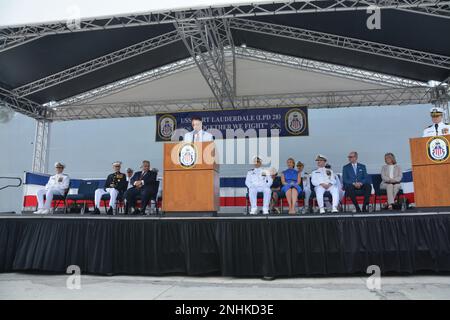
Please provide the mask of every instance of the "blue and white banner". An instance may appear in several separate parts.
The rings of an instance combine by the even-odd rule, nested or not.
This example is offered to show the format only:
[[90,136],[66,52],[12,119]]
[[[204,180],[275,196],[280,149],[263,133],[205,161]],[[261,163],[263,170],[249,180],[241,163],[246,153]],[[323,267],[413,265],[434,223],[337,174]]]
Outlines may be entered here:
[[221,139],[241,137],[271,137],[272,135],[283,136],[308,136],[309,132],[308,123],[308,112],[307,107],[301,106],[297,107],[291,107],[265,108],[251,109],[207,111],[170,113],[158,114],[156,119],[157,123],[156,128],[156,141],[179,141],[178,137],[183,135],[183,132],[192,131],[191,120],[193,116],[202,117],[203,129],[211,133],[217,139]]

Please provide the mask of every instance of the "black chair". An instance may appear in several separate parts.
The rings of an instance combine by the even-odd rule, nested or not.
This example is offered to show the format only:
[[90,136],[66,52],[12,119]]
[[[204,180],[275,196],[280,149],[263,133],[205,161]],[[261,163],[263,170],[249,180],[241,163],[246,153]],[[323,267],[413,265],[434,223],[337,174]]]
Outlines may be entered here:
[[[311,203],[311,209],[314,213],[314,209],[318,206],[316,193],[314,189],[314,187],[311,191],[310,201]],[[324,196],[323,195],[324,199],[328,199],[328,201],[332,202],[332,196],[330,192],[329,191],[325,191]]]
[[[250,212],[249,207],[250,202],[249,197],[249,190],[247,186],[246,189],[246,213],[248,216]],[[258,192],[257,195],[257,199],[263,199],[264,197],[264,193],[262,192]]]
[[[56,202],[52,205],[54,206],[51,205],[52,209],[52,211],[51,209],[52,214],[56,212],[56,208],[61,204],[62,201],[63,205],[63,210],[65,213],[66,204],[66,200],[70,187],[69,185],[69,188],[66,189],[64,195],[53,195],[53,197],[52,202]],[[44,200],[46,200],[46,195],[44,195]],[[37,207],[36,205],[36,209],[37,211]]]
[[[86,180],[82,180],[78,189],[78,193],[76,194],[71,194],[67,195],[66,200],[66,205],[69,200],[70,200],[74,202],[76,205],[79,201],[83,201],[83,208],[81,214],[82,212],[83,215],[86,210],[86,203],[90,201],[90,202],[94,202],[95,191],[98,187],[99,186],[99,182],[98,181]],[[65,211],[66,213],[67,211],[67,205]]]
[[[116,200],[116,207],[115,209],[117,210],[124,207],[124,193],[119,193]],[[111,198],[110,194],[108,193],[103,195],[102,194],[101,201],[103,201],[105,212],[107,212],[106,200],[107,201],[109,201]]]
[[[151,207],[152,200],[155,204],[155,207],[156,215],[159,215],[160,211],[159,213],[158,203],[158,199],[162,199],[162,197],[158,197],[160,182],[160,180],[156,180],[155,184],[157,192],[150,198],[149,204]],[[140,194],[136,196],[136,201],[140,201],[142,200]]]
[[[299,201],[302,200],[303,200],[304,203],[305,197],[305,192],[304,190],[303,179],[300,184],[301,190],[302,190],[298,195],[297,199],[298,203],[298,207],[299,205]],[[305,202],[304,205],[305,207]],[[309,203],[308,206],[309,208]]]
[[[311,205],[310,207],[313,212],[317,205],[318,206],[317,202],[317,198],[315,190],[315,186],[312,183],[312,178],[310,178],[311,193],[310,197],[310,201]],[[329,191],[325,191],[324,196],[324,200],[326,199],[330,202],[332,202],[332,195]],[[342,206],[343,204],[339,198],[339,205],[340,209],[338,210],[342,211]],[[340,175],[338,174],[337,173],[337,178],[340,179]]]
[[[372,177],[373,186],[375,191],[375,212],[376,210],[376,206],[378,201],[382,200],[383,198],[387,200],[387,193],[386,189],[382,189],[380,188],[382,180],[381,175],[382,174],[373,174]],[[406,198],[403,195],[403,190],[400,188],[399,192],[397,193],[395,201],[400,202],[403,204],[403,202],[406,202]],[[380,212],[382,209],[382,204],[383,203],[379,202],[379,206]]]
[[[345,192],[343,200],[344,204],[344,210],[346,213],[347,209],[347,203],[349,200],[351,204],[352,203],[351,198]],[[374,196],[371,195],[373,194],[370,194],[369,199],[369,205],[373,205],[375,210],[376,203],[375,201],[376,199],[376,195]],[[355,191],[357,202],[358,200],[358,198],[364,197],[364,191],[362,190],[355,189]],[[372,175],[369,175],[369,183],[373,189],[375,189],[372,179]]]

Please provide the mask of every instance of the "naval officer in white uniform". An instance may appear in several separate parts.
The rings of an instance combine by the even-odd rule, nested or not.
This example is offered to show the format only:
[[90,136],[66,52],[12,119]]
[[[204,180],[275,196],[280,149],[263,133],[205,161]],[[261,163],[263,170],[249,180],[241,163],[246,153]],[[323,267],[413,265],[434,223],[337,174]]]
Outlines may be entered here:
[[311,181],[315,188],[317,200],[321,214],[325,213],[324,202],[324,194],[327,190],[331,193],[332,197],[332,212],[335,213],[339,212],[337,208],[339,203],[339,194],[338,183],[335,175],[331,169],[324,168],[328,159],[323,155],[319,154],[316,158],[318,168],[312,172],[311,177]]
[[184,135],[184,142],[204,142],[213,141],[213,136],[202,128],[202,121],[200,117],[193,116],[191,121],[193,122],[191,123],[194,131],[189,132]]
[[439,107],[432,107],[430,111],[430,113],[432,120],[433,124],[424,129],[423,133],[423,137],[427,137],[436,136],[446,135],[450,134],[450,124],[446,123],[443,122],[443,116],[444,112],[443,108]]
[[[33,213],[38,214],[47,214],[50,212],[52,200],[54,195],[64,195],[69,187],[70,180],[69,176],[63,173],[65,165],[59,162],[56,162],[55,165],[56,174],[50,177],[47,183],[44,188],[37,191],[38,206],[38,210]],[[44,202],[44,195],[46,200]]]
[[253,159],[254,163],[254,168],[248,171],[246,178],[245,183],[249,190],[249,196],[251,207],[250,214],[254,215],[257,214],[257,193],[261,191],[264,195],[263,200],[263,214],[269,214],[269,206],[271,197],[271,193],[272,178],[270,174],[269,170],[261,168],[262,162],[260,158],[255,156]]

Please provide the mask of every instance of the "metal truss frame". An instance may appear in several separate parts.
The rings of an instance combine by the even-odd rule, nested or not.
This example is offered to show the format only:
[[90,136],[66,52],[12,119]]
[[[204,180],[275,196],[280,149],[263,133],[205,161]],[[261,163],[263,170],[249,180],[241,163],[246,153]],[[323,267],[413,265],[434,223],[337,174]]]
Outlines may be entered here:
[[47,172],[48,168],[49,148],[50,140],[49,142],[50,136],[50,127],[51,123],[47,120],[36,120],[36,127],[34,145],[33,159],[32,166],[32,171],[35,172],[43,173]]
[[235,47],[237,58],[260,62],[269,63],[274,65],[312,72],[359,81],[390,87],[403,87],[426,86],[428,85],[424,82],[407,79],[386,74],[344,66],[308,59],[279,54],[262,50],[246,47]]
[[417,13],[429,15],[442,18],[446,18],[449,19],[450,17],[450,5],[447,3],[443,1],[436,1],[436,4],[433,6],[427,6],[404,9],[399,9],[399,10]]
[[39,104],[33,101],[23,97],[19,97],[18,95],[11,91],[4,88],[0,87],[0,103],[4,104],[11,109],[15,111],[31,117],[35,119],[45,119],[48,117],[49,109],[45,106]]
[[440,107],[444,109],[444,121],[448,123],[450,120],[450,111],[449,107],[450,95],[450,77],[430,88],[429,91],[430,99],[430,103],[434,104],[435,106]]
[[[402,88],[389,88],[366,90],[334,91],[320,92],[262,95],[241,96],[235,98],[235,106],[241,109],[271,107],[283,107],[299,105],[305,105],[309,108],[325,108],[354,107],[386,105],[429,104],[428,87],[404,87]],[[183,100],[143,101],[136,102],[93,104],[87,104],[67,107],[53,108],[51,120],[58,121],[110,118],[151,116],[163,112],[190,111],[221,110],[220,104],[214,99],[189,99]]]
[[118,50],[64,70],[16,88],[13,91],[17,96],[22,97],[45,89],[73,79],[108,66],[164,46],[181,40],[176,31],[172,31],[167,33],[157,36]]
[[[256,21],[237,19],[230,19],[229,23],[231,28],[300,40],[353,50],[421,64],[450,69],[450,57],[397,47],[319,32]],[[143,53],[180,40],[182,37],[175,30],[168,33],[155,37],[86,62],[27,84],[12,90],[17,96],[22,97],[100,69]],[[230,91],[235,91],[235,61],[234,56],[230,67],[230,60],[226,60],[225,69],[233,79]],[[211,63],[206,55],[202,56],[202,52],[195,52],[191,48],[190,53],[194,55],[197,62],[207,62]],[[207,80],[214,79],[211,74],[213,68],[202,68]],[[225,24],[224,28],[218,29],[226,32],[226,40],[232,47],[232,39]],[[195,49],[199,51],[204,50],[199,39]],[[211,50],[208,58],[215,57],[214,52],[220,52]],[[227,81],[216,76],[217,80]],[[222,68],[217,64],[216,70]]]
[[[187,22],[200,16],[204,19],[248,17],[274,15],[325,12],[346,11],[366,10],[375,6],[381,9],[402,9],[421,14],[431,14],[448,18],[448,8],[450,1],[422,0],[340,0],[336,1],[318,0],[297,0],[295,1],[281,1],[262,3],[235,4],[184,10],[174,10],[104,17],[100,18],[83,19],[75,27],[71,24],[63,22],[12,27],[0,28],[0,52],[45,35],[111,29],[116,28],[142,26],[156,24],[180,22],[178,15],[182,12]],[[223,10],[210,10],[219,8]]]
[[[224,51],[226,57],[230,57],[234,52],[235,58],[266,63],[294,69],[317,73],[380,85],[388,87],[407,87],[422,86],[426,88],[427,84],[422,82],[394,76],[323,62],[284,55],[246,47],[235,47],[233,52],[228,46]],[[98,99],[147,83],[188,70],[192,69],[196,66],[193,58],[188,58],[126,78],[54,103],[52,106],[57,107],[85,104]]]
[[[235,84],[234,85],[235,78],[234,73],[235,69],[234,46],[228,19],[202,20],[203,15],[199,15],[195,20],[186,20],[185,15],[182,13],[174,24],[185,45],[218,102],[221,108],[234,108]],[[232,54],[231,59],[227,59],[224,51],[225,47],[230,47]],[[222,9],[209,9],[212,11],[222,11]]]
[[450,70],[450,57],[442,55],[435,54],[394,46],[353,38],[315,31],[258,21],[243,19],[230,19],[230,27],[234,29],[258,33],[314,43],[324,45],[376,55],[400,60],[442,68]]
[[187,58],[142,73],[123,79],[111,83],[65,99],[58,101],[53,104],[53,107],[58,107],[83,104],[132,88],[143,84],[161,79],[196,67],[196,65],[193,58]]

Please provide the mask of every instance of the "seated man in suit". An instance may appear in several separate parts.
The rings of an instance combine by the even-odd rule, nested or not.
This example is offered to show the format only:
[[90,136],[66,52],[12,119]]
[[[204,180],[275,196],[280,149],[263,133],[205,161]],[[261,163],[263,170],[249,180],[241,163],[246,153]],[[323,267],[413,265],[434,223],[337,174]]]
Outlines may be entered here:
[[348,157],[349,163],[343,167],[343,182],[346,195],[351,198],[352,202],[355,207],[357,212],[362,212],[356,198],[356,190],[360,190],[363,192],[364,198],[363,212],[367,212],[367,209],[371,192],[371,185],[369,182],[369,177],[365,165],[358,163],[358,153],[354,151],[350,152]]
[[[38,214],[48,214],[50,211],[52,201],[54,195],[65,195],[69,187],[70,179],[68,175],[63,173],[65,165],[59,162],[56,162],[55,165],[56,174],[50,177],[47,183],[44,188],[37,191],[38,206],[38,210],[33,213]],[[46,200],[44,204],[44,195]]]
[[104,194],[110,194],[109,208],[107,211],[107,215],[112,215],[114,210],[116,210],[116,201],[119,195],[124,193],[127,188],[127,182],[125,174],[120,172],[121,166],[121,161],[117,161],[112,164],[113,166],[114,173],[109,174],[107,177],[104,188],[100,188],[95,191],[95,205],[94,214],[100,214],[100,210],[99,210],[101,199]]
[[213,136],[202,128],[202,121],[200,117],[195,116],[191,119],[192,123],[193,131],[191,132],[186,133],[184,137],[184,142],[202,142],[213,141]]
[[130,207],[134,208],[134,214],[139,214],[140,210],[135,208],[136,202],[136,198],[139,194],[141,198],[141,211],[144,216],[146,207],[151,199],[155,196],[158,190],[156,190],[157,170],[150,168],[150,161],[144,160],[141,167],[142,171],[136,171],[131,180],[131,184],[134,186],[126,191],[126,205],[125,214],[129,214],[128,213]]

